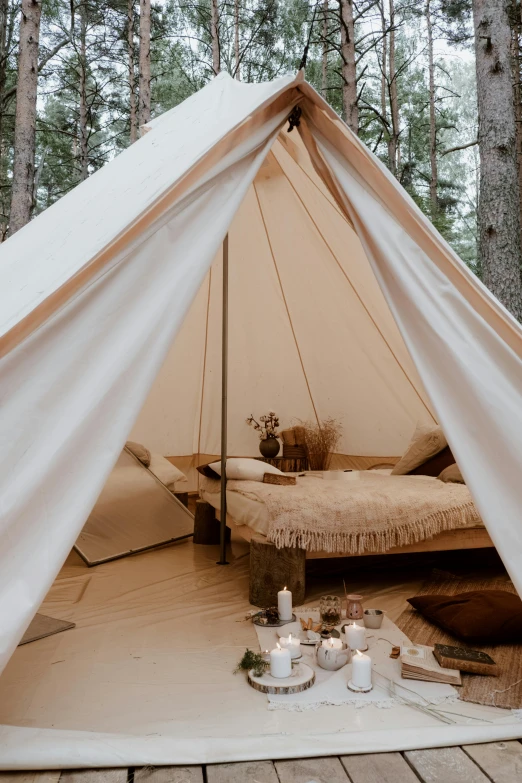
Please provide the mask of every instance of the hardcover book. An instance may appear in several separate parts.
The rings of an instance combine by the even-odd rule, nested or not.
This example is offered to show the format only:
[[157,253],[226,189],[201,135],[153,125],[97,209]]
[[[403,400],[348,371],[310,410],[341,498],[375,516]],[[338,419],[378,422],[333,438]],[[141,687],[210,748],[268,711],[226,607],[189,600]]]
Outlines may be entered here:
[[499,667],[491,657],[485,652],[447,645],[435,644],[434,649],[434,655],[438,662],[441,666],[450,669],[456,669],[469,673],[494,676],[497,676],[499,672]]
[[401,648],[401,674],[403,678],[442,683],[453,685],[461,685],[461,679],[460,672],[453,669],[442,667],[434,656],[433,648],[423,645],[408,645]]

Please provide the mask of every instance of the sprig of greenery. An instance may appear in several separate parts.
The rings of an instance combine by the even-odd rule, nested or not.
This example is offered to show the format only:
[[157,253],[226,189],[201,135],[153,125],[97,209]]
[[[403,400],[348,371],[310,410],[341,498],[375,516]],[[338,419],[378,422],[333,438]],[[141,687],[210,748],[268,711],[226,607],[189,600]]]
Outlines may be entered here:
[[248,671],[253,670],[254,675],[258,677],[262,676],[267,669],[269,664],[263,658],[262,654],[254,652],[247,648],[244,654],[234,670],[234,674],[235,674],[241,671]]

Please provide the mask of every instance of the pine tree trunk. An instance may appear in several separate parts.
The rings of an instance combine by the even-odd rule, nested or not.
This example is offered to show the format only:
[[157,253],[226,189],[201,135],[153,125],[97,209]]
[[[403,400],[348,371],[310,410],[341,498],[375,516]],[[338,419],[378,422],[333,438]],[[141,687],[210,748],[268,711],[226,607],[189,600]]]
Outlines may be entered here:
[[343,84],[342,92],[343,102],[343,113],[345,121],[354,133],[359,134],[359,117],[357,89],[356,61],[353,4],[353,0],[339,0],[340,6],[341,46],[342,76]]
[[516,136],[511,73],[509,7],[507,0],[473,0],[475,38],[478,108],[478,134],[481,168],[479,210],[479,260],[484,282],[517,319],[522,319],[521,247],[520,236],[520,195],[516,154]]
[[382,48],[381,58],[381,113],[384,120],[387,120],[387,103],[386,99],[387,87],[387,44],[386,19],[383,0],[380,4],[379,8],[381,15]]
[[219,29],[219,17],[218,0],[211,0],[211,37],[212,59],[212,65],[214,74],[217,75],[220,71],[220,52]]
[[430,0],[426,0],[426,7],[425,11],[428,40],[429,93],[429,115],[430,119],[429,138],[430,168],[431,172],[429,189],[430,193],[431,213],[432,219],[437,215],[438,209],[438,173],[436,152],[437,142],[436,115],[435,74],[434,54],[433,45],[433,32],[431,14]]
[[33,202],[33,187],[35,163],[36,111],[38,72],[38,58],[41,4],[38,0],[22,0],[20,27],[16,112],[15,119],[13,173],[9,232],[11,236],[29,221]]
[[[5,90],[6,80],[7,50],[7,36],[9,4],[8,0],[0,0],[0,180],[7,181],[7,176],[5,156],[4,123],[4,112],[3,99]],[[4,206],[7,194],[4,190],[0,195],[0,243],[4,240],[7,228],[7,218],[4,216],[7,211]]]
[[235,65],[235,78],[240,82],[240,48],[239,25],[239,4],[240,0],[234,0],[234,43]]
[[515,110],[516,146],[517,164],[520,195],[521,225],[521,233],[522,231],[522,87],[521,83],[522,71],[521,43],[522,25],[522,6],[520,6],[518,16],[516,16],[517,10],[515,7],[514,11],[515,19],[512,31],[512,60],[514,100]]
[[140,39],[139,62],[139,123],[140,127],[147,123],[150,119],[151,115],[151,75],[150,52],[151,16],[151,5],[150,0],[140,0]]
[[88,117],[87,94],[87,54],[86,50],[87,40],[87,8],[84,2],[79,6],[80,22],[79,72],[79,141],[78,148],[79,158],[80,182],[88,178]]
[[400,164],[400,154],[399,135],[400,131],[399,120],[399,112],[397,88],[397,78],[395,60],[395,13],[394,0],[389,0],[390,31],[389,36],[389,47],[388,62],[389,70],[388,79],[391,122],[391,131],[388,148],[391,172],[397,177]]
[[323,14],[322,37],[322,58],[321,81],[321,95],[326,101],[328,98],[328,24],[329,0],[323,0]]
[[127,9],[127,55],[128,73],[129,95],[130,142],[132,144],[138,139],[138,123],[136,93],[135,76],[135,58],[134,35],[134,0],[128,0]]

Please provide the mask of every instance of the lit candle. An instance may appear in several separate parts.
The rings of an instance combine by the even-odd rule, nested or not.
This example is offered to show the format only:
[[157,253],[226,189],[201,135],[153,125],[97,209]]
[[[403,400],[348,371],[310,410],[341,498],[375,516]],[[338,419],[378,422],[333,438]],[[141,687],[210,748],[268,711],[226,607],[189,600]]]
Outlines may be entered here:
[[347,644],[352,651],[358,649],[366,650],[367,648],[365,628],[352,623],[344,626],[344,630]]
[[292,658],[299,658],[301,655],[301,643],[299,639],[292,637],[292,634],[289,634],[289,637],[280,637],[280,644],[283,649],[285,648],[289,650]]
[[372,667],[372,662],[370,657],[357,650],[357,654],[352,657],[352,667],[351,682],[356,688],[369,689],[372,687],[372,679],[371,675]]
[[278,643],[277,647],[270,652],[270,672],[272,677],[277,678],[285,678],[290,676],[292,668],[290,649],[282,649]]
[[342,649],[343,643],[341,639],[331,637],[322,641],[322,646],[328,649]]
[[292,593],[286,587],[278,593],[278,609],[279,617],[282,622],[290,621],[293,619],[292,612]]

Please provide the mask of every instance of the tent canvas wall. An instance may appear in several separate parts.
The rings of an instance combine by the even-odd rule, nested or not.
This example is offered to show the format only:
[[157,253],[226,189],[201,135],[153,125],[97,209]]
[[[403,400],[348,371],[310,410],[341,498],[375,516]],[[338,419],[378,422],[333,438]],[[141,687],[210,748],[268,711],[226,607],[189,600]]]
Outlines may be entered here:
[[[315,403],[318,415],[344,414],[346,454],[401,450],[417,420],[434,416],[441,423],[494,543],[520,592],[522,587],[521,456],[522,424],[522,333],[519,325],[465,267],[383,166],[299,76],[259,85],[239,84],[223,74],[152,126],[147,135],[9,239],[0,249],[0,399],[2,534],[0,554],[0,666],[6,663],[69,552],[142,408],[135,435],[155,411],[144,404],[171,349],[191,354],[176,364],[179,384],[193,376],[192,392],[175,397],[176,407],[188,413],[160,450],[185,455],[216,451],[216,393],[202,393],[201,377],[212,388],[217,382],[215,329],[206,329],[205,278],[230,228],[232,285],[242,286],[243,267],[256,277],[252,297],[236,303],[235,362],[245,361],[237,388],[243,393],[247,380],[259,387],[248,401],[248,412],[270,405],[283,415],[310,417]],[[257,343],[246,354],[255,357],[268,341],[277,377],[292,377],[292,401],[261,364],[239,357],[241,326],[249,315],[261,327],[243,336]],[[243,423],[246,406],[237,398],[230,403],[231,454],[250,434]],[[300,142],[274,142],[295,105],[301,108]],[[301,168],[281,177],[278,166],[289,171],[304,148],[322,182],[309,183]],[[251,211],[252,242],[233,228],[241,210]],[[268,285],[272,292],[273,313],[259,313],[256,290]],[[183,350],[182,329],[187,314],[194,322],[194,335]],[[300,296],[320,319],[300,318]],[[307,274],[291,271],[301,252]],[[361,393],[356,373],[361,373],[368,387]],[[295,232],[285,237],[285,220]],[[310,306],[310,290],[318,291]]]

